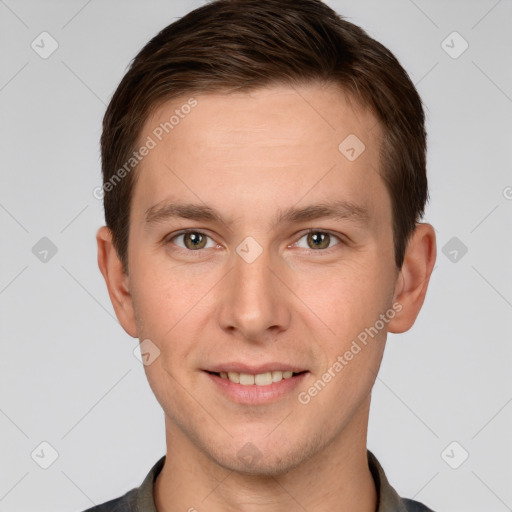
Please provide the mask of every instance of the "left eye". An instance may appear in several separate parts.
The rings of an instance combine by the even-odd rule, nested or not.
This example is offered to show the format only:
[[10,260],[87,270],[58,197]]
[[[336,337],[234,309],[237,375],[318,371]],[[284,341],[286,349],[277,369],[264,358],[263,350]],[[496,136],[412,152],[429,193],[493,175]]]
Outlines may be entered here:
[[[186,249],[192,250],[196,250],[208,248],[215,247],[215,243],[211,240],[210,245],[207,245],[209,237],[203,233],[196,231],[192,231],[179,234],[168,240],[171,241],[180,247]],[[183,239],[183,245],[175,242],[175,240]]]
[[[340,238],[327,232],[321,231],[310,231],[303,236],[299,240],[295,245],[303,248],[316,250],[319,249],[327,249],[337,244],[335,243],[331,245],[331,242],[334,240],[341,242]],[[300,245],[300,241],[305,239],[307,246],[305,247]]]

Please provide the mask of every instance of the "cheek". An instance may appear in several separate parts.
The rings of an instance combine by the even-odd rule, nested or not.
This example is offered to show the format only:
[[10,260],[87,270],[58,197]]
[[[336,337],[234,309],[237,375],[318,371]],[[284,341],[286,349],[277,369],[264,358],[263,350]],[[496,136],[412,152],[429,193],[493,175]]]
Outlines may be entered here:
[[391,284],[386,272],[376,264],[365,264],[345,263],[337,268],[330,268],[314,274],[314,278],[307,279],[302,276],[297,283],[297,294],[324,325],[328,327],[327,331],[334,340],[333,344],[338,347],[343,345],[355,337],[366,328],[374,325],[380,314],[385,312],[389,307],[389,300]]
[[132,297],[137,316],[142,324],[142,333],[147,336],[151,335],[161,340],[167,339],[172,333],[177,325],[187,316],[190,311],[199,305],[201,298],[205,296],[214,283],[214,276],[207,272],[200,273],[180,263],[171,262],[169,258],[165,258],[165,252],[161,251],[162,256],[153,257],[142,255],[136,255],[132,262]]
[[159,357],[155,364],[145,367],[147,375],[154,392],[158,394],[158,388],[172,385],[173,379],[187,371],[188,365],[194,365],[197,358],[193,354],[204,335],[205,325],[210,317],[211,309],[209,301],[213,295],[212,290],[222,277],[221,273],[201,265],[196,266],[177,263],[159,255],[154,257],[138,255],[132,260],[133,269],[131,290],[140,340],[148,339],[158,347]]

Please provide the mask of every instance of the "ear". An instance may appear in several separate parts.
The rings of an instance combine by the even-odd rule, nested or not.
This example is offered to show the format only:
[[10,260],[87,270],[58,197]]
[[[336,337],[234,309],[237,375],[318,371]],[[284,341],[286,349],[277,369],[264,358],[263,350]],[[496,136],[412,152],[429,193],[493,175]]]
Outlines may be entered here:
[[98,249],[98,265],[107,285],[109,295],[117,317],[125,331],[132,337],[137,337],[137,331],[133,303],[129,287],[129,276],[124,272],[122,263],[113,244],[111,231],[107,226],[103,226],[98,231],[96,237]]
[[436,259],[436,241],[435,232],[432,226],[426,223],[419,223],[415,229],[407,245],[404,261],[397,278],[393,303],[397,302],[403,307],[399,312],[388,324],[388,331],[394,333],[401,333],[410,329],[414,323],[420,311],[424,301],[429,281]]

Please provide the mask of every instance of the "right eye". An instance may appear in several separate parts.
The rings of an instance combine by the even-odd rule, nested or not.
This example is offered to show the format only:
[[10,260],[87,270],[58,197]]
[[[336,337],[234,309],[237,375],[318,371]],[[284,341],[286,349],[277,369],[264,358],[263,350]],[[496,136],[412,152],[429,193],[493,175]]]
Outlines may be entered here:
[[[173,243],[182,249],[193,251],[197,251],[203,249],[215,247],[216,244],[212,240],[209,246],[207,244],[210,237],[204,233],[200,231],[188,230],[177,234],[167,239],[167,242],[171,242]],[[181,243],[175,242],[181,240]]]

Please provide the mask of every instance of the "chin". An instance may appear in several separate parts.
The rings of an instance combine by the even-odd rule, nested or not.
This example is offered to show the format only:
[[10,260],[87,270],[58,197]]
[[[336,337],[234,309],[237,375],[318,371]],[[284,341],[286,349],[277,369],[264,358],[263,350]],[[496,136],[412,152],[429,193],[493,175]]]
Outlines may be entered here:
[[284,454],[280,456],[273,455],[269,457],[263,457],[259,460],[248,462],[242,460],[238,457],[224,457],[216,461],[219,465],[230,471],[245,475],[259,477],[275,477],[289,472],[299,466],[303,461],[303,455]]
[[[286,443],[282,439],[277,443],[271,443],[268,439],[262,438],[256,442],[247,441],[233,442],[221,452],[217,446],[214,450],[207,446],[208,456],[217,464],[227,470],[246,475],[265,477],[275,477],[287,473],[296,468],[313,456],[321,447],[289,439]],[[242,446],[233,453],[233,445]]]

